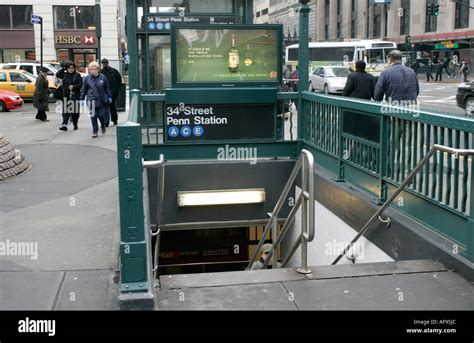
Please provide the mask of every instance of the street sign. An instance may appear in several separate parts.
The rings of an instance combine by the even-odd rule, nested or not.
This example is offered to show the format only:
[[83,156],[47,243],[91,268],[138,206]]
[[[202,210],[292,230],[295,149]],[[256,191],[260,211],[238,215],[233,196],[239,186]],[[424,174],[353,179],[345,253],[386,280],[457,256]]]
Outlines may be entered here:
[[42,17],[37,15],[31,15],[31,23],[34,24],[42,24]]

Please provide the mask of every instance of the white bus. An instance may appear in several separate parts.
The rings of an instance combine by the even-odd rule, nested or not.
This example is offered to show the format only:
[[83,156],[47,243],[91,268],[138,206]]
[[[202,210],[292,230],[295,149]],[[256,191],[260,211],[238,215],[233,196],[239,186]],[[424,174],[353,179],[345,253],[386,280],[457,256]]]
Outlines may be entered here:
[[[359,60],[364,60],[367,64],[367,71],[377,76],[387,67],[388,60],[387,57],[388,53],[397,48],[396,43],[387,41],[377,40],[349,40],[342,42],[309,42],[309,56],[311,69],[321,66],[334,65],[342,65],[352,69],[355,69],[355,62]],[[295,67],[298,63],[298,50],[299,46],[297,44],[286,47],[285,62]]]

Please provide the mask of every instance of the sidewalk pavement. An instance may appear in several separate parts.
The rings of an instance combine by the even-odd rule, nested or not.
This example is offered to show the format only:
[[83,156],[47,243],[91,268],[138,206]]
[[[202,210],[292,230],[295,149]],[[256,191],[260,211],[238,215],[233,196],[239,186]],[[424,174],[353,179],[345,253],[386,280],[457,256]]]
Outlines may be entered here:
[[[120,233],[119,227],[116,143],[116,127],[109,127],[106,134],[93,139],[91,135],[91,124],[87,115],[81,115],[78,131],[63,132],[58,130],[62,115],[52,112],[48,113],[49,122],[34,120],[35,112],[30,102],[20,111],[3,113],[0,117],[0,129],[7,139],[20,150],[32,166],[31,170],[13,179],[0,184],[0,310],[96,310],[117,309],[117,277]],[[119,121],[124,121],[128,113],[119,113]]]

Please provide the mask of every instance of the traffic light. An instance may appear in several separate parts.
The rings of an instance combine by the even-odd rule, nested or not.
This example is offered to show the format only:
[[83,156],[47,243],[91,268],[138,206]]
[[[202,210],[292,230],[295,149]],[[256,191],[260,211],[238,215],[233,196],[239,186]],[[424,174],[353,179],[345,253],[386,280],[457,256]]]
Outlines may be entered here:
[[434,6],[434,16],[438,16],[440,15],[440,11],[439,7],[441,7],[437,4],[435,5]]
[[405,45],[411,45],[411,36],[407,35],[405,38]]
[[428,16],[432,16],[434,12],[434,4],[430,4],[432,3],[428,4],[427,5],[427,14]]

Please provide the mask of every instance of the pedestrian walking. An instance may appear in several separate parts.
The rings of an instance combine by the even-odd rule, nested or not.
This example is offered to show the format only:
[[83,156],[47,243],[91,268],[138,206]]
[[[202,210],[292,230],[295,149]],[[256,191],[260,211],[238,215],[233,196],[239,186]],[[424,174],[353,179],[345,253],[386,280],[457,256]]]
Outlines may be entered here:
[[463,82],[468,82],[468,75],[470,71],[470,68],[468,63],[466,62],[468,61],[463,60],[462,63],[460,70],[461,80]]
[[433,64],[431,59],[429,59],[427,64],[426,66],[426,70],[427,82],[431,82],[429,81],[434,80],[434,77],[432,75]]
[[374,98],[375,101],[381,101],[385,99],[389,102],[396,101],[411,101],[416,102],[419,92],[419,84],[417,76],[412,69],[402,65],[402,53],[398,50],[393,50],[388,56],[391,67],[382,72],[376,86]]
[[449,67],[451,59],[449,58],[448,58],[444,61],[443,65],[443,69],[447,71],[446,72],[448,76],[448,78],[451,78],[451,71],[450,73]]
[[366,63],[363,61],[356,61],[356,72],[349,74],[345,87],[343,91],[343,96],[368,100],[370,100],[374,97],[375,87],[375,80],[374,76],[366,72]]
[[40,67],[40,72],[36,80],[34,93],[33,98],[33,106],[37,109],[37,113],[35,118],[44,122],[48,121],[46,112],[50,111],[49,110],[49,85],[47,77],[48,69],[44,67]]
[[96,62],[90,62],[89,67],[90,75],[87,76],[84,81],[81,90],[80,100],[83,101],[87,99],[87,105],[89,109],[92,125],[93,133],[92,137],[95,138],[98,136],[98,121],[100,122],[102,135],[106,133],[106,126],[105,126],[109,111],[108,106],[112,101],[112,93],[107,79],[104,75],[100,73],[100,65]]
[[[117,125],[118,121],[118,115],[116,105],[116,101],[119,95],[122,82],[122,77],[119,71],[109,65],[109,62],[105,57],[102,61],[103,68],[102,69],[102,74],[107,78],[112,94],[112,103],[109,104],[110,118],[114,125]],[[110,126],[109,125],[109,120],[106,120],[106,127]]]
[[441,60],[439,60],[436,66],[436,72],[437,70],[436,77],[435,81],[438,81],[438,78],[440,82],[442,81],[442,77],[444,62]]
[[82,77],[76,70],[76,65],[70,61],[65,64],[65,66],[55,74],[59,80],[62,80],[60,90],[62,106],[62,117],[63,119],[62,124],[59,130],[68,131],[68,125],[70,118],[72,121],[74,130],[78,130],[78,122],[80,114],[80,108],[79,103],[80,97],[80,93],[83,83]]

